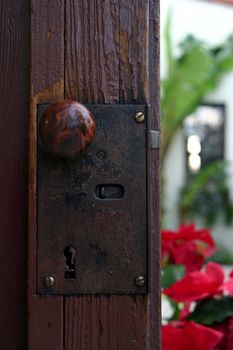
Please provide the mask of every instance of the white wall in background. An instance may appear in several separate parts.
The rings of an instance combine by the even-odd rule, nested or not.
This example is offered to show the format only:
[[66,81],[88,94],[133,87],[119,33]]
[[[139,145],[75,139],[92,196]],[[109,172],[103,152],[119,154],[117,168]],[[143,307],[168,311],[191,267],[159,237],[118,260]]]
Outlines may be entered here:
[[[233,32],[233,6],[220,4],[202,0],[161,0],[161,76],[164,76],[166,72],[166,66],[164,50],[163,30],[168,11],[172,8],[172,34],[173,42],[175,47],[187,34],[191,34],[200,39],[214,45],[223,42],[226,37]],[[164,180],[166,184],[165,193],[165,206],[167,210],[164,222],[165,227],[176,228],[178,223],[177,218],[177,202],[180,189],[183,185],[185,180],[185,156],[182,133],[178,132],[170,149],[165,164]],[[226,107],[225,136],[225,157],[231,164],[229,182],[232,200],[233,198],[233,72],[223,78],[217,90],[206,98],[206,102],[224,103]],[[233,249],[233,227],[225,228],[223,224],[219,223],[214,230],[214,234],[218,240],[224,239],[225,244],[230,245]]]

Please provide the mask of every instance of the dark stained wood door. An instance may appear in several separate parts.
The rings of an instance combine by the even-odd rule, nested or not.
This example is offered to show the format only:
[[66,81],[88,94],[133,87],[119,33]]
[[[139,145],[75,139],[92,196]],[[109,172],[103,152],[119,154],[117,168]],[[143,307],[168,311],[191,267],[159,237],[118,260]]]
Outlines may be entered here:
[[[10,0],[6,2],[0,0],[0,71],[0,90],[1,94],[0,117],[0,174],[1,178],[0,211],[0,260],[1,282],[0,297],[0,329],[2,349],[55,350],[160,350],[160,333],[159,206],[159,150],[149,151],[148,156],[150,167],[149,181],[151,185],[149,202],[150,212],[149,229],[150,233],[149,250],[150,289],[149,295],[131,296],[127,295],[69,296],[38,296],[36,286],[37,243],[36,192],[36,137],[36,117],[38,104],[55,102],[65,98],[77,100],[82,103],[103,104],[150,104],[151,118],[151,129],[159,131],[159,0]],[[26,315],[26,281],[27,279],[28,306]],[[27,212],[29,216],[29,224],[27,228]]]
[[29,97],[29,2],[24,0],[12,0],[6,1],[0,0],[0,7],[0,133],[0,349],[6,349],[17,350],[26,348],[26,268],[27,262],[26,258],[27,240],[27,205],[28,141]]

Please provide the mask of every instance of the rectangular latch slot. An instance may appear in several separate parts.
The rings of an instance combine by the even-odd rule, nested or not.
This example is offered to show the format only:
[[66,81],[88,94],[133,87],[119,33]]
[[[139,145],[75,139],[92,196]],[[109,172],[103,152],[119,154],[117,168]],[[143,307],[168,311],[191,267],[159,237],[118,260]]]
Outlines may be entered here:
[[123,197],[124,195],[124,188],[122,185],[114,184],[110,184],[104,185],[104,184],[102,185],[98,185],[95,190],[96,197],[100,199],[119,199]]

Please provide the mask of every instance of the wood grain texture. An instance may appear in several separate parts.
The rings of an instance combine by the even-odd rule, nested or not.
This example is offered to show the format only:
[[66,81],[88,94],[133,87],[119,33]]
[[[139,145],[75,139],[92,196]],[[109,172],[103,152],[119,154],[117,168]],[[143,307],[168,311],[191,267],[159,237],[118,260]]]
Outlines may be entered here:
[[[97,2],[96,0],[84,1],[67,0],[66,11],[65,88],[66,96],[83,102],[102,103],[148,103],[152,104],[152,128],[158,128],[159,97],[158,92],[158,37],[159,13],[157,0],[145,1],[126,0]],[[149,160],[154,162],[151,168],[150,179],[153,187],[149,203],[151,214],[150,218],[151,240],[150,254],[151,258],[151,293],[148,297],[112,296],[96,296],[70,297],[65,299],[65,350],[155,350],[159,350],[160,346],[160,296],[159,247],[159,197],[158,190],[159,168],[159,152],[154,151],[149,154]]]
[[119,79],[120,89],[120,103],[127,103],[131,102],[140,103],[144,103],[149,100],[148,91],[148,75],[149,71],[148,60],[148,54],[149,24],[148,18],[149,12],[149,0],[119,0],[119,20],[120,26],[119,30],[120,36],[120,75]]
[[64,5],[63,0],[55,0],[51,1],[43,0],[31,0],[31,65],[30,88],[30,103],[29,158],[29,223],[28,244],[29,248],[28,265],[28,284],[29,294],[36,293],[36,253],[37,249],[36,244],[36,187],[37,177],[36,170],[37,166],[36,162],[37,152],[37,104],[47,102],[54,102],[64,98]]
[[[151,350],[156,349],[160,349],[161,345],[161,304],[160,265],[160,192],[160,150],[150,150],[148,153],[148,159],[150,166],[149,180],[150,185],[149,206],[149,230],[150,234],[149,255],[150,284],[151,288],[151,292],[148,304],[148,321],[147,344],[147,348]],[[160,91],[159,78],[160,66],[159,62],[160,54],[160,29],[159,6],[159,0],[150,0],[149,7],[149,55],[148,59],[149,65],[149,98],[151,119],[150,121],[152,130],[160,130]]]
[[[53,100],[63,97],[64,59],[64,22],[65,0],[31,0],[31,71],[32,93],[35,98],[40,94],[40,98],[44,100]],[[59,82],[59,94],[54,92],[55,87]],[[45,95],[43,99],[41,95]]]
[[99,1],[93,0],[87,1],[83,0],[79,1],[71,0],[66,0],[66,31],[65,36],[66,40],[65,57],[65,67],[66,71],[65,84],[65,88],[66,96],[73,99],[77,99],[81,102],[86,103],[112,103],[118,101],[119,94],[119,13],[118,0],[107,0]]
[[28,345],[28,349],[39,350],[45,349],[54,350],[58,350],[63,349],[63,313],[57,311],[61,309],[61,302],[62,298],[47,297],[43,297],[35,295],[30,298],[30,302],[29,319],[31,324],[29,328],[35,331],[29,332]]
[[0,111],[0,226],[0,278],[1,282],[0,293],[0,323],[1,349],[17,350],[24,349],[26,345],[26,248],[27,222],[27,185],[28,125],[28,100],[29,92],[28,75],[29,29],[29,2],[24,0],[12,1],[0,1],[0,94],[1,98]]
[[33,350],[38,349],[49,350],[54,349],[59,350],[63,349],[62,331],[63,327],[63,299],[58,297],[50,298],[34,296],[36,292],[36,273],[37,239],[36,224],[37,220],[36,215],[36,170],[37,166],[36,161],[36,154],[37,136],[36,127],[37,103],[58,101],[64,98],[64,17],[65,5],[63,0],[31,0],[31,66],[30,89],[30,121],[29,144],[29,219],[28,248],[28,350]]
[[145,329],[145,320],[146,316],[145,307],[146,298],[140,297],[135,297],[132,303],[132,297],[126,296],[98,296],[94,297],[86,296],[81,297],[67,297],[65,308],[66,312],[65,317],[65,350],[84,349],[122,350],[145,349],[145,340],[146,336]]

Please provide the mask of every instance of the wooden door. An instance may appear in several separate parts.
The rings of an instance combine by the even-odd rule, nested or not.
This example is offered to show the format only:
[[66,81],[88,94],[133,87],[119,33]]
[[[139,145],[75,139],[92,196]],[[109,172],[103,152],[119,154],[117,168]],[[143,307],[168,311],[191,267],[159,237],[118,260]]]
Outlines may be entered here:
[[[82,103],[103,104],[133,104],[150,105],[151,122],[150,129],[159,131],[159,0],[11,0],[0,2],[1,31],[0,36],[0,61],[1,65],[0,84],[1,98],[0,115],[0,170],[1,202],[0,219],[1,235],[0,256],[1,260],[0,319],[1,349],[56,350],[160,350],[160,330],[159,191],[159,150],[155,149],[148,152],[150,192],[148,205],[150,209],[148,256],[150,276],[150,292],[146,295],[39,296],[36,285],[37,274],[37,212],[36,207],[37,185],[37,154],[36,150],[37,126],[37,105],[41,103],[50,103],[65,99],[77,100]],[[27,212],[29,217],[29,224],[27,228]],[[26,299],[26,279],[28,295]]]
[[0,293],[0,349],[26,349],[26,268],[27,262],[26,258],[27,242],[27,186],[28,149],[29,90],[29,2],[22,0],[10,0],[6,1],[0,1],[0,94],[1,98],[0,111],[0,235],[0,278],[1,282]]

